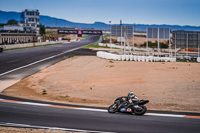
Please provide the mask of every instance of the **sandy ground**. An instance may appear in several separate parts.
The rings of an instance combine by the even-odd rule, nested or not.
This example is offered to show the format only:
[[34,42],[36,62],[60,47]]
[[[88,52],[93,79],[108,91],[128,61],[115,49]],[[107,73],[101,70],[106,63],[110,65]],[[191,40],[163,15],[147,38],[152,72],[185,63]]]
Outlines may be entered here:
[[[95,56],[78,56],[76,57],[70,58],[54,65],[19,82],[3,91],[3,94],[7,95],[33,99],[51,101],[75,104],[80,104],[92,106],[102,106],[106,107],[111,104],[117,97],[125,95],[130,91],[132,91],[141,99],[147,99],[151,101],[147,105],[148,109],[154,110],[158,110],[192,112],[200,112],[200,63],[191,63],[177,62],[173,63],[167,62],[141,62],[119,61],[111,61],[99,58]],[[43,89],[47,91],[47,95],[42,95]]]
[[[67,131],[57,130],[43,129],[39,129],[25,128],[21,128],[7,127],[1,127],[0,125],[0,133],[73,133],[75,132]],[[77,132],[75,133],[79,133],[81,132]],[[83,131],[82,133],[84,133]]]

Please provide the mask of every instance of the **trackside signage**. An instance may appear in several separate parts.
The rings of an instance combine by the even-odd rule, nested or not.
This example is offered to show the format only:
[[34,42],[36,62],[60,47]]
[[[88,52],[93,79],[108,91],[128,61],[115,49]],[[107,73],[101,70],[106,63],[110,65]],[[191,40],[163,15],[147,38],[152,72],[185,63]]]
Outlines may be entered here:
[[83,34],[96,35],[102,35],[102,31],[94,30],[58,30],[58,34],[76,34],[80,35]]
[[78,34],[78,30],[58,30],[58,34]]

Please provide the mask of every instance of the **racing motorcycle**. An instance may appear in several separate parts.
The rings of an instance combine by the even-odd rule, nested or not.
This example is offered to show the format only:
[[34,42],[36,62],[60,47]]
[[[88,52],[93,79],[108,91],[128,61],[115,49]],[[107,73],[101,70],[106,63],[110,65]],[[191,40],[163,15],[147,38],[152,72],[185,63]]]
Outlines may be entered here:
[[141,115],[145,114],[147,110],[146,106],[143,105],[149,102],[149,100],[143,100],[135,101],[131,99],[127,100],[127,97],[126,96],[122,96],[122,97],[117,98],[112,105],[108,107],[108,111],[109,113],[124,112],[129,112],[136,115]]

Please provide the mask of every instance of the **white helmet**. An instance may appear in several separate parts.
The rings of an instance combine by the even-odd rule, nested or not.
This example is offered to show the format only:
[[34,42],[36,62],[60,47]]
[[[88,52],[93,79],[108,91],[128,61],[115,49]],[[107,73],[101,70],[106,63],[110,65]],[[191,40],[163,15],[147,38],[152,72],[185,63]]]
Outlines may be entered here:
[[133,92],[129,92],[128,95],[128,97],[134,98],[135,96]]

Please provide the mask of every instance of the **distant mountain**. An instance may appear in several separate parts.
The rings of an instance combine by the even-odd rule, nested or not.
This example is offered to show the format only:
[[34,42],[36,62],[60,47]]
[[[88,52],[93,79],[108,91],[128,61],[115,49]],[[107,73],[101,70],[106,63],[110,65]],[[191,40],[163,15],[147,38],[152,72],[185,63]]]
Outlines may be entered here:
[[[40,15],[40,23],[46,26],[51,27],[62,27],[77,28],[90,29],[94,29],[109,30],[109,25],[102,22],[96,22],[92,24],[84,23],[77,23],[62,19],[60,19],[53,17],[48,16]],[[200,26],[188,26],[170,25],[152,25],[138,24],[132,25],[134,24],[126,24],[124,25],[130,26],[134,26],[136,32],[137,31],[146,31],[147,27],[156,27],[167,28],[171,28],[171,30],[178,30],[195,31],[200,31]],[[20,16],[22,14],[18,12],[11,12],[1,11],[0,9],[0,23],[7,23],[8,20],[13,19],[17,20],[18,21],[20,20]]]

